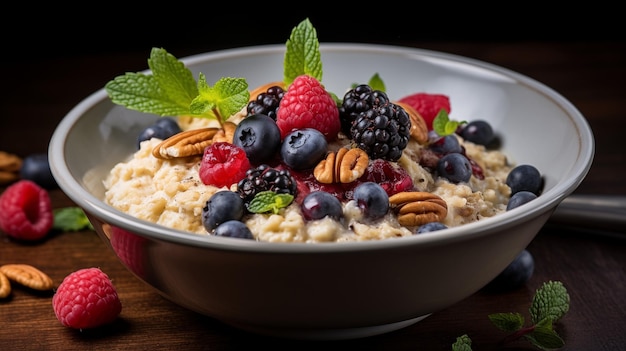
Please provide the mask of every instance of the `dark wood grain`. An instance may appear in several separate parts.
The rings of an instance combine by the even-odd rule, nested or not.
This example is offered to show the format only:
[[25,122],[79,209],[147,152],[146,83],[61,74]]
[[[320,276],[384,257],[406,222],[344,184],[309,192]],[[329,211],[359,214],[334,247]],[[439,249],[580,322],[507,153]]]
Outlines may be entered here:
[[[43,242],[29,245],[11,240],[0,232],[0,263],[29,263],[47,272],[57,284],[70,272],[87,267],[100,267],[113,279],[124,308],[118,321],[105,328],[79,332],[62,327],[53,314],[50,293],[37,293],[15,285],[11,298],[0,300],[0,350],[168,350],[291,349],[317,350],[329,347],[380,350],[448,350],[457,337],[466,333],[473,339],[474,350],[496,350],[503,335],[486,318],[490,312],[521,312],[526,316],[533,292],[545,281],[558,280],[564,283],[571,296],[571,309],[556,329],[566,342],[565,350],[626,350],[626,233],[619,239],[591,235],[547,225],[528,247],[536,262],[535,273],[526,286],[513,292],[495,294],[483,291],[406,329],[366,339],[336,342],[303,342],[262,337],[235,330],[215,320],[186,310],[167,301],[129,273],[92,231],[53,233]],[[596,155],[592,169],[575,193],[590,194],[626,195],[626,150],[621,142],[626,128],[626,43],[619,41],[407,41],[398,38],[390,43],[442,51],[467,56],[505,67],[533,78],[551,87],[573,103],[588,119],[596,137]],[[71,108],[118,74],[146,69],[149,49],[142,47],[66,55],[49,55],[9,61],[1,67],[2,81],[0,93],[0,149],[23,157],[32,153],[45,152],[54,128]],[[197,45],[176,47],[173,52],[180,57],[217,48]],[[58,189],[51,192],[54,208],[73,206],[72,202]],[[530,344],[522,340],[509,345],[508,350],[533,350]]]

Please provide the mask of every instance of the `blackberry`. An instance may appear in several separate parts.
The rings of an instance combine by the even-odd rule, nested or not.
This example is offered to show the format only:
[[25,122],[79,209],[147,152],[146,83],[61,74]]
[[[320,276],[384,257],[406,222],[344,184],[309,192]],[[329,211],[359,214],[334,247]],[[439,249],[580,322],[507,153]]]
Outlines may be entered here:
[[258,193],[265,191],[273,191],[279,194],[290,194],[297,197],[297,184],[295,179],[287,169],[279,169],[273,168],[266,164],[263,164],[257,167],[249,169],[243,179],[238,182],[237,191],[247,206]]
[[270,117],[276,122],[277,110],[285,92],[280,86],[272,86],[266,90],[266,92],[259,94],[256,99],[249,102],[247,106],[247,115],[264,114]]
[[342,132],[347,136],[350,137],[350,130],[353,123],[361,112],[364,112],[372,108],[373,106],[385,104],[389,102],[388,96],[384,92],[377,90],[373,90],[369,85],[363,84],[355,87],[347,92],[344,96],[342,104],[339,108],[341,127]]
[[390,161],[397,161],[401,156],[404,149],[407,145],[410,137],[411,124],[409,115],[403,108],[391,102],[388,102],[383,104],[374,106],[366,111],[360,113],[352,125],[350,131],[351,139],[355,142],[356,146],[364,150],[368,154],[371,159],[382,159]]

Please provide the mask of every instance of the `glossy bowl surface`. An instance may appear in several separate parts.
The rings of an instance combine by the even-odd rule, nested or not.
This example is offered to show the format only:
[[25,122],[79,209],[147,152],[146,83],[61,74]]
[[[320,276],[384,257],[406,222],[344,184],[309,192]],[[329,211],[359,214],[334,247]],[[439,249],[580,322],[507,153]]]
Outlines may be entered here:
[[[327,89],[340,95],[355,82],[367,82],[374,73],[381,75],[391,99],[422,91],[449,95],[452,103],[451,117],[458,120],[486,119],[501,137],[503,150],[515,164],[529,163],[537,167],[544,176],[545,187],[541,196],[529,204],[494,217],[463,226],[411,237],[368,242],[332,244],[277,244],[190,234],[141,221],[114,209],[103,202],[103,179],[115,164],[128,158],[135,149],[137,134],[159,117],[128,110],[111,102],[103,88],[90,95],[69,112],[56,129],[50,143],[49,156],[52,172],[62,190],[88,214],[98,234],[113,250],[129,270],[163,296],[184,307],[242,329],[267,335],[307,339],[346,339],[376,335],[408,326],[473,294],[501,272],[535,236],[559,203],[577,188],[591,167],[594,151],[593,134],[585,119],[571,103],[547,86],[510,70],[472,59],[439,52],[385,45],[322,43],[323,82]],[[201,71],[211,83],[225,76],[246,78],[250,87],[282,79],[284,45],[270,45],[211,52],[181,59],[197,77]]]

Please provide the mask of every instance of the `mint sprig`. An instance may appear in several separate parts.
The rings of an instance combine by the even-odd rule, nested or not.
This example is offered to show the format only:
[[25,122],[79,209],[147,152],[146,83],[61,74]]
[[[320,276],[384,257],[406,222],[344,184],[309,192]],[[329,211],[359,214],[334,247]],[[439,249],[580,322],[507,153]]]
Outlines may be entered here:
[[253,213],[266,213],[271,212],[276,214],[283,208],[287,207],[293,202],[294,196],[290,194],[279,194],[272,191],[262,191],[255,195],[255,196],[250,202],[248,206],[248,210]]
[[307,18],[292,29],[290,37],[286,43],[286,50],[283,65],[284,73],[283,82],[287,88],[293,82],[296,77],[305,74],[315,78],[321,82],[323,73],[322,67],[321,54],[319,48],[319,43],[316,31],[309,19]]
[[[529,309],[532,324],[529,326],[525,326],[525,318],[519,313],[495,313],[488,316],[491,322],[499,329],[508,333],[501,344],[507,344],[513,341],[524,337],[536,347],[542,350],[555,350],[564,347],[565,343],[563,339],[558,335],[554,329],[554,323],[558,322],[569,310],[570,298],[567,290],[561,282],[555,281],[549,281],[545,283],[536,291]],[[456,339],[456,341],[452,346],[452,351],[471,351],[471,339],[466,334]]]
[[443,136],[449,135],[455,132],[459,125],[467,122],[465,121],[458,121],[450,119],[448,113],[445,109],[441,109],[437,114],[433,122],[433,129],[438,135]]
[[152,74],[138,73],[129,73],[116,77],[105,85],[105,90],[114,103],[136,111],[164,116],[188,116],[213,119],[217,119],[221,124],[233,114],[242,109],[249,100],[249,94],[247,82],[242,78],[220,78],[213,87],[207,83],[204,75],[201,72],[197,83],[192,73],[182,62],[162,48],[152,48],[148,64]]

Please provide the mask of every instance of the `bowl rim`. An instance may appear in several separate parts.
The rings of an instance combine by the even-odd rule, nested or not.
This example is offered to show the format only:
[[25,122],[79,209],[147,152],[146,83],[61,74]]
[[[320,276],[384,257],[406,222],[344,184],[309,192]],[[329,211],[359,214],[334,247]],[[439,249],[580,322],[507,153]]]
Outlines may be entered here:
[[[494,233],[505,224],[518,224],[530,218],[534,218],[554,209],[562,200],[574,191],[583,180],[591,167],[595,150],[594,138],[589,124],[577,108],[567,99],[551,88],[536,80],[506,68],[468,57],[437,51],[411,47],[379,44],[347,43],[320,43],[320,52],[325,53],[359,52],[364,54],[371,53],[401,56],[416,60],[434,60],[473,66],[497,73],[547,97],[564,110],[577,130],[580,148],[576,162],[572,167],[572,174],[567,180],[559,183],[533,201],[534,206],[517,208],[493,217],[447,229],[408,237],[358,242],[326,243],[277,243],[235,239],[195,234],[169,228],[136,218],[111,207],[87,191],[75,180],[67,167],[64,156],[65,138],[82,114],[96,105],[109,99],[104,87],[89,95],[69,111],[60,122],[51,137],[48,152],[52,174],[63,191],[80,207],[86,212],[110,224],[125,227],[131,224],[137,234],[159,240],[201,247],[209,247],[229,250],[280,253],[319,253],[391,249],[399,246],[406,247],[412,245],[441,245],[450,242],[468,240],[475,237]],[[283,54],[286,47],[282,44],[270,44],[219,50],[192,55],[179,59],[187,66],[210,60],[262,54]],[[525,216],[517,217],[520,211],[527,212]]]

